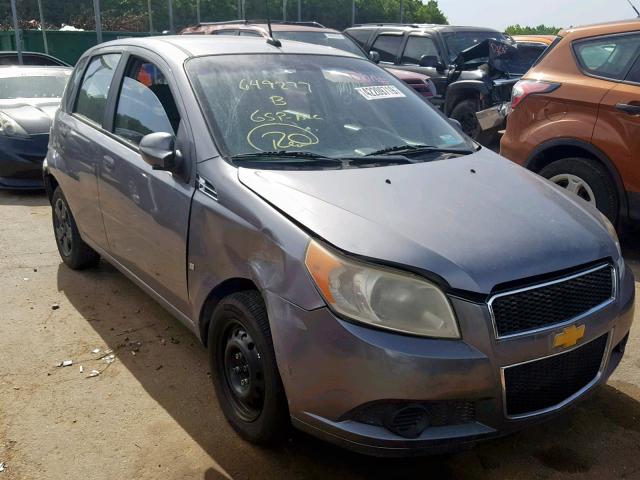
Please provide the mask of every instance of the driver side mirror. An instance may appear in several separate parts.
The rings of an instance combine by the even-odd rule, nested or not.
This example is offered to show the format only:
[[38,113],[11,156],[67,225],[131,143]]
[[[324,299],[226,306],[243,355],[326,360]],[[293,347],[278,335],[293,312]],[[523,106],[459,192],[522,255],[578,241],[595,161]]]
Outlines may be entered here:
[[427,67],[434,68],[440,73],[445,72],[445,67],[444,63],[440,60],[438,56],[434,55],[424,55],[420,57],[419,66],[423,67]]
[[139,146],[139,150],[143,160],[150,165],[155,170],[174,171],[176,167],[176,162],[178,155],[175,149],[175,138],[173,134],[162,132],[156,132],[145,135],[141,140]]
[[369,54],[369,58],[376,64],[380,62],[380,56],[379,52],[375,51],[370,51]]

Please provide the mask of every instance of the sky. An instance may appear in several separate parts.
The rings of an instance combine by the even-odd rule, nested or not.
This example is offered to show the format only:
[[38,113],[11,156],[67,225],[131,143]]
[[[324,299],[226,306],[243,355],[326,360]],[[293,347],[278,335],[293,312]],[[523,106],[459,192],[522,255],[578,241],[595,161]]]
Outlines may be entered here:
[[[439,6],[448,18],[450,24],[457,25],[473,25],[490,27],[502,30],[511,24],[519,24],[525,26],[536,26],[542,24],[560,27],[567,27],[615,20],[635,18],[636,15],[626,0],[438,0]],[[636,6],[640,11],[640,0],[633,0]]]

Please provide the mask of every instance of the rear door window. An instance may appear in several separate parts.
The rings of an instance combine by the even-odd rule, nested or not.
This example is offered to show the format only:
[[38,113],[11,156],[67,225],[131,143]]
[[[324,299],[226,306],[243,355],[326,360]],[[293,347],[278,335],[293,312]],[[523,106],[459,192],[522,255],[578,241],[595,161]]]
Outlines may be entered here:
[[107,54],[94,57],[90,62],[85,72],[81,86],[73,112],[85,118],[98,125],[102,125],[104,117],[109,90],[114,73],[121,56],[120,54]]
[[638,57],[631,68],[627,75],[627,76],[624,81],[640,84],[640,57]]
[[622,35],[618,36],[609,36],[578,42],[574,44],[574,51],[581,67],[585,73],[614,80],[620,80],[624,79],[631,66],[637,57],[640,46],[640,35]]
[[344,32],[349,36],[361,46],[361,47],[366,48],[367,42],[371,34],[371,30],[355,29]]
[[378,36],[372,46],[372,50],[378,52],[382,62],[393,63],[395,62],[402,40],[402,35],[397,35],[383,34]]
[[166,78],[155,64],[138,58],[133,58],[130,62],[123,80],[117,106],[114,124],[114,133],[119,137],[135,145],[139,145],[141,138],[150,133],[163,132],[176,134],[180,121],[180,114]]
[[422,56],[435,56],[439,58],[439,54],[436,46],[433,40],[427,37],[411,35],[408,39],[402,58],[401,63],[406,64],[413,64],[418,65]]

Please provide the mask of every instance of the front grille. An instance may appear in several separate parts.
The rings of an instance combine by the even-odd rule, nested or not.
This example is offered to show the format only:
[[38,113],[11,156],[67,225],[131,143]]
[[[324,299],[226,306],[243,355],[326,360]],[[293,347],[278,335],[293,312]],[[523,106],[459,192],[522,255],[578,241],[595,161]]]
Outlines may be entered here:
[[505,368],[503,372],[504,376],[504,383],[505,405],[507,416],[513,417],[548,409],[556,406],[575,394],[592,382],[598,375],[607,343],[606,334],[580,347],[568,352],[523,364]]
[[499,294],[493,297],[489,304],[492,312],[498,337],[502,337],[521,333],[531,330],[547,327],[573,319],[611,300],[614,296],[613,269],[610,265],[605,265],[586,272],[540,286],[521,290],[513,293]]

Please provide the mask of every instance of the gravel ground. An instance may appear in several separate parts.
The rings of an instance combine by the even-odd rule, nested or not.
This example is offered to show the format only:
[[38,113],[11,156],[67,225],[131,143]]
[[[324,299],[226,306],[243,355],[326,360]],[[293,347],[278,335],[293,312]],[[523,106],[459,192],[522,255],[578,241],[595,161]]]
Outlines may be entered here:
[[[346,452],[296,432],[285,445],[274,449],[257,448],[242,442],[226,423],[216,403],[208,375],[206,351],[190,333],[130,281],[104,262],[96,271],[74,272],[62,265],[56,250],[50,223],[50,209],[44,195],[0,193],[0,213],[4,223],[0,237],[0,409],[0,461],[6,464],[0,480],[47,479],[141,479],[348,478],[427,477],[432,478],[491,479],[619,478],[640,479],[640,322],[636,322],[624,361],[607,386],[599,388],[594,395],[553,422],[501,439],[481,444],[473,450],[456,455],[400,460],[373,459]],[[632,269],[640,279],[640,249],[636,247],[625,252]],[[99,358],[112,348],[116,359],[110,364]],[[72,358],[73,366],[58,368],[56,363]],[[96,378],[85,378],[95,369],[101,372]]]

